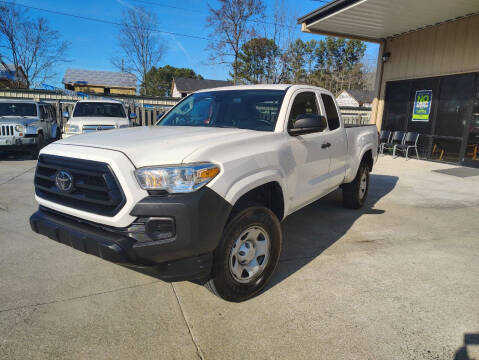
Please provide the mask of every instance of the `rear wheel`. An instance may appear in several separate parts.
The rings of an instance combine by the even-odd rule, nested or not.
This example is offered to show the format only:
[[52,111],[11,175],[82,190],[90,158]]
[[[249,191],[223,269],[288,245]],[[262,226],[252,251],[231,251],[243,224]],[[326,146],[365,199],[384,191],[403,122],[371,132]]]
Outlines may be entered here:
[[236,302],[243,301],[255,295],[264,287],[276,268],[281,250],[282,235],[279,221],[272,211],[262,206],[252,206],[238,213],[230,220],[225,229],[221,243],[215,253],[212,278],[204,285],[214,294],[226,300]]
[[343,200],[343,205],[348,208],[355,209],[361,208],[364,204],[366,200],[368,192],[369,184],[369,171],[370,173],[369,167],[364,161],[360,166],[358,170],[357,174],[353,182],[346,184],[342,184]]

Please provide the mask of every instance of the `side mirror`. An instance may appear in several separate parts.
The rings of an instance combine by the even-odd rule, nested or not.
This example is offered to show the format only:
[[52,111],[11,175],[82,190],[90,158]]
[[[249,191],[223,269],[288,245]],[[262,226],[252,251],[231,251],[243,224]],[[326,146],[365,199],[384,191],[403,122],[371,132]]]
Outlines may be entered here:
[[310,114],[299,114],[297,118],[293,125],[293,129],[289,129],[289,133],[294,136],[316,132],[320,132],[324,131],[328,127],[326,118],[322,115]]
[[132,120],[136,120],[137,118],[137,117],[136,113],[132,113],[129,115],[129,119]]
[[62,113],[63,118],[67,118],[68,119],[69,118],[69,114],[68,111],[66,111]]

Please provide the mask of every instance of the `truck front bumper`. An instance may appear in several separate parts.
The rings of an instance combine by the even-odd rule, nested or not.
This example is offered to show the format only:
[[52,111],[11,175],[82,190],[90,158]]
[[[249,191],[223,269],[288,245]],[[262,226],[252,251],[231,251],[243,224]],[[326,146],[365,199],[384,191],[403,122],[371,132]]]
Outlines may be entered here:
[[30,219],[31,228],[35,232],[86,253],[97,256],[105,260],[136,269],[167,281],[175,281],[200,279],[209,275],[211,271],[213,252],[220,242],[225,224],[231,210],[231,205],[209,188],[204,188],[194,193],[147,197],[138,203],[130,213],[145,223],[150,219],[166,218],[173,219],[175,228],[171,237],[148,241],[138,241],[132,233],[133,227],[138,227],[138,221],[128,228],[113,228],[63,215],[43,207],[33,214]]
[[7,150],[20,150],[35,145],[37,141],[37,137],[21,137],[23,138],[15,137],[0,137],[0,151],[2,150],[6,151]]

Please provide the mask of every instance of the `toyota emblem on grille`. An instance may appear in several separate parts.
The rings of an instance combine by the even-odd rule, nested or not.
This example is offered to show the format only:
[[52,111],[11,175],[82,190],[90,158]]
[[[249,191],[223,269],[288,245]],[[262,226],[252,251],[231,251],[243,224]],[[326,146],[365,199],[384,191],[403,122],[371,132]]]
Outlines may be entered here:
[[99,126],[95,129],[98,131],[102,131],[103,129],[103,127],[101,126]]
[[65,192],[71,192],[73,189],[73,177],[70,172],[69,172],[65,170],[59,170],[56,175],[55,182],[56,186],[60,191]]

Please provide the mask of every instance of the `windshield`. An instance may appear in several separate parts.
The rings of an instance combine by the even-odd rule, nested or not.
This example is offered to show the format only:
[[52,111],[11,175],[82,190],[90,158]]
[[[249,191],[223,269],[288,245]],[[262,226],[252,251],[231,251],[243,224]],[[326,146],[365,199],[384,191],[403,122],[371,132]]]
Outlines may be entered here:
[[0,102],[0,116],[8,116],[37,117],[37,109],[36,104],[30,103],[16,103]]
[[213,127],[226,127],[246,129],[262,131],[273,131],[275,126],[280,108],[285,94],[285,90],[230,90],[228,91],[216,91],[196,93],[188,97],[177,105],[167,114],[164,117],[158,125],[163,126],[190,126]]
[[87,102],[80,102],[76,104],[73,115],[75,117],[122,117],[122,118],[126,117],[124,109],[122,105],[118,103]]

